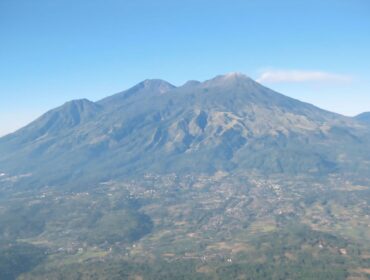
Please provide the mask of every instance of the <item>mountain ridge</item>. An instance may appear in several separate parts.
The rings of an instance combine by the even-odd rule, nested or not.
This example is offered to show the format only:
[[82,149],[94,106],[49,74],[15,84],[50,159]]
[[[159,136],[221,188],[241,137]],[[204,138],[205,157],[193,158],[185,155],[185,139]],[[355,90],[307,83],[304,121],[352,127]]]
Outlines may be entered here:
[[132,96],[139,94],[139,95],[146,94],[156,94],[160,95],[172,89],[176,88],[175,86],[166,81],[159,79],[147,79],[128,89],[118,93],[114,94],[96,102],[98,104],[105,106],[112,106],[116,102],[120,100],[129,98]]
[[76,100],[50,111],[21,130],[0,139],[0,171],[12,173],[33,173],[25,182],[30,185],[39,186],[44,184],[67,185],[74,181],[80,185],[148,172],[161,173],[171,172],[184,173],[213,173],[219,171],[232,172],[254,170],[264,173],[287,173],[298,174],[303,172],[326,174],[340,170],[363,155],[368,148],[365,144],[355,149],[368,132],[360,123],[353,119],[329,112],[278,93],[263,86],[244,75],[232,73],[218,76],[204,82],[190,82],[178,88],[160,79],[146,80],[127,90],[95,102],[84,100]]
[[370,124],[370,112],[365,112],[360,114],[356,116],[355,115],[355,119],[362,122]]

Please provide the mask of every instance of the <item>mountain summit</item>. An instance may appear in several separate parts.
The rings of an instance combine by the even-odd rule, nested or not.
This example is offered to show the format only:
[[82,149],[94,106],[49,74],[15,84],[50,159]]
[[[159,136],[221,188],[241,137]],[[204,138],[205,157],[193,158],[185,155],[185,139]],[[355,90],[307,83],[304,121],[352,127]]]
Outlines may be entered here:
[[370,112],[367,112],[360,114],[355,117],[358,120],[365,123],[369,123],[370,125]]
[[22,181],[27,186],[55,185],[96,183],[128,176],[139,176],[145,173],[185,173],[246,172],[304,174],[326,174],[343,170],[358,172],[369,167],[350,164],[368,156],[370,150],[366,140],[369,132],[367,127],[356,120],[323,110],[311,105],[285,96],[265,87],[240,73],[230,73],[202,82],[191,81],[178,88],[163,80],[146,80],[127,90],[96,102],[85,100],[72,101],[47,113],[21,130],[0,139],[0,172],[12,174],[33,174]]
[[233,72],[217,76],[214,78],[205,82],[205,84],[216,84],[223,85],[239,83],[248,82],[253,82],[253,80],[247,76],[241,73],[237,72]]
[[176,88],[175,86],[165,81],[158,79],[148,79],[144,81],[127,90],[121,92],[108,97],[98,102],[98,104],[105,106],[111,106],[115,107],[123,101],[129,98],[133,97],[138,98],[136,97],[142,98],[143,95],[148,95],[150,96],[163,94],[171,90]]

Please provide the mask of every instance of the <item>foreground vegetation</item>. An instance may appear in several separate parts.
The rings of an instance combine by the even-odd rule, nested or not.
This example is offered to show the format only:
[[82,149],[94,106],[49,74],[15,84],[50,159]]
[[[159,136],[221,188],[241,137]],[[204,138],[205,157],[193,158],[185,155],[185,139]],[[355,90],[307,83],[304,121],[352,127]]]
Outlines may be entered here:
[[107,182],[70,192],[64,192],[48,187],[32,192],[8,192],[9,186],[4,184],[1,190],[0,225],[0,279],[239,279],[370,279],[370,185],[368,180],[334,175],[321,179],[306,177],[287,178],[282,176],[267,177],[256,174],[237,174],[217,173],[213,176],[185,176],[148,174],[133,181]]

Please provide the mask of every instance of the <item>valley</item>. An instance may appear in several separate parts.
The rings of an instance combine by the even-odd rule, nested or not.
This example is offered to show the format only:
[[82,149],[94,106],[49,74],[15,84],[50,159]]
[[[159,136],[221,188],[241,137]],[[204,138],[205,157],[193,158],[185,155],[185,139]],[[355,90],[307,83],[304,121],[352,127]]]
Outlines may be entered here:
[[[15,219],[5,224],[9,227],[2,228],[2,239],[10,238],[20,244],[28,244],[45,250],[46,258],[32,273],[23,275],[24,279],[48,277],[50,271],[61,271],[61,278],[76,262],[82,266],[77,269],[88,280],[88,267],[93,264],[117,263],[117,271],[120,262],[135,266],[150,264],[155,267],[174,263],[189,265],[195,269],[194,273],[211,277],[221,268],[226,270],[233,269],[242,276],[249,264],[248,273],[261,266],[261,276],[276,265],[298,266],[302,274],[306,269],[318,279],[366,279],[370,276],[366,272],[369,267],[370,241],[370,209],[369,204],[370,182],[365,180],[356,182],[335,174],[320,180],[308,176],[288,177],[278,175],[267,177],[255,173],[235,174],[220,172],[213,175],[188,175],[184,176],[147,174],[134,180],[103,182],[93,187],[87,187],[79,192],[63,193],[47,188],[31,195],[19,194],[8,197],[5,204],[3,200],[0,221],[9,216],[22,215],[24,220]],[[304,262],[323,262],[323,267],[315,270]],[[278,273],[269,272],[272,279],[279,278]],[[337,274],[332,270],[334,266],[338,266]],[[23,205],[20,211],[18,205]],[[190,279],[195,275],[189,274]]]

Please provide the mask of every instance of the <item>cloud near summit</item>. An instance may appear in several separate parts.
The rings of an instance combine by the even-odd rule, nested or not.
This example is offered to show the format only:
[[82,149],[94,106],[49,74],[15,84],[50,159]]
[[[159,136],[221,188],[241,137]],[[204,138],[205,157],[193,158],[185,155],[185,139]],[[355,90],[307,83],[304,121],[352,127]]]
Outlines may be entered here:
[[263,83],[269,83],[292,82],[298,82],[296,83],[303,82],[348,82],[352,81],[352,77],[345,75],[339,74],[320,71],[314,71],[292,70],[268,70],[261,73],[257,81]]

